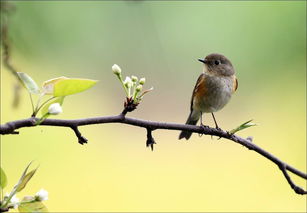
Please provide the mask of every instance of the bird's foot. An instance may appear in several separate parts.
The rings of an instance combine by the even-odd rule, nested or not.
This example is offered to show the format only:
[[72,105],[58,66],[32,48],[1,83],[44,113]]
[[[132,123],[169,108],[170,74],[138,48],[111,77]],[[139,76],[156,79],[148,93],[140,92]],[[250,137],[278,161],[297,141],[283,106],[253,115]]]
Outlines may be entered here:
[[214,128],[221,131],[222,129],[218,126],[217,126]]
[[[221,131],[223,130],[218,126],[216,126],[215,129]],[[221,138],[221,136],[219,136],[217,140],[220,140]],[[211,137],[212,139],[212,136]]]
[[234,135],[234,133],[229,132],[231,131],[226,131],[227,135],[230,136]]
[[200,127],[204,129],[205,131],[206,128],[210,128],[210,127],[206,125],[200,124]]
[[[204,132],[206,129],[207,128],[209,128],[209,126],[205,125],[204,126],[201,122],[200,126]],[[199,133],[199,137],[202,137],[203,133]]]

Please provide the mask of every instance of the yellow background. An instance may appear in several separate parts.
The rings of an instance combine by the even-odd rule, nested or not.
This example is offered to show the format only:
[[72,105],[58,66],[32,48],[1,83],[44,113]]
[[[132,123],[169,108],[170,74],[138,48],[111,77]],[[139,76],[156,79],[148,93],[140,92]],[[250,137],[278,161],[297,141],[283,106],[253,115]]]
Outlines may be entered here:
[[[150,120],[183,123],[188,115],[191,93],[202,66],[197,59],[213,52],[225,54],[234,64],[239,82],[239,88],[228,105],[215,115],[222,129],[229,130],[250,119],[258,125],[238,133],[241,137],[253,136],[255,143],[301,171],[306,173],[306,2],[219,2],[201,1],[197,2],[179,1],[173,2],[151,1],[112,1],[20,2],[14,1],[17,10],[11,15],[10,36],[13,49],[12,62],[18,71],[27,73],[39,84],[48,79],[60,76],[98,79],[99,83],[89,91],[67,97],[63,106],[64,113],[54,118],[72,119],[119,114],[123,108],[124,92],[110,68],[115,63],[121,66],[124,75],[134,75],[146,78],[145,88],[154,87],[154,91],[146,95],[137,110],[127,116]],[[83,146],[79,145],[73,132],[69,128],[53,127],[20,128],[20,135],[1,135],[1,165],[10,180],[5,192],[14,186],[26,165],[33,160],[40,168],[26,188],[17,196],[32,195],[43,187],[49,192],[49,199],[45,203],[51,212],[64,211],[119,211],[134,212],[138,211],[209,212],[306,212],[306,197],[295,194],[276,165],[256,153],[230,141],[195,135],[188,141],[178,141],[178,131],[159,130],[152,132],[157,143],[153,152],[145,147],[146,133],[145,129],[119,124],[105,124],[80,127],[82,133],[90,142]],[[20,107],[12,109],[14,77],[1,66],[1,123],[29,117],[32,113],[28,93],[23,88]],[[306,188],[306,180],[290,175],[296,183]],[[207,125],[214,126],[210,115],[205,115],[204,120]]]

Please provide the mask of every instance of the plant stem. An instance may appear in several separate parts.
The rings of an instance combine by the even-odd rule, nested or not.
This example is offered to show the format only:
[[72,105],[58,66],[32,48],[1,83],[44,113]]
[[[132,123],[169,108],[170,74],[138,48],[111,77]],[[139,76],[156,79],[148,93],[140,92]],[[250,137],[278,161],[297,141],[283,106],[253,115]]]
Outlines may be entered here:
[[47,113],[41,117],[36,123],[36,125],[39,125],[51,114]]
[[37,104],[34,111],[32,115],[34,118],[36,116],[38,112],[38,108],[41,100],[44,95],[44,93],[41,93],[38,99]]
[[30,92],[29,93],[29,94],[31,102],[32,109],[33,115],[34,113],[34,106],[32,96]]
[[57,97],[52,97],[50,98],[44,102],[37,108],[37,112],[39,112],[40,109],[47,103],[52,100],[56,98]]
[[34,198],[33,200],[23,201],[22,201],[18,203],[19,205],[22,204],[31,203],[36,201]]
[[126,93],[127,97],[130,97],[130,95],[126,87],[123,82],[121,75],[117,75],[119,80],[120,80],[121,83]]
[[136,102],[137,98],[137,94],[138,95],[140,91],[136,91],[136,89],[133,96],[133,100],[136,104],[137,100]]
[[16,192],[16,190],[15,190],[11,191],[11,192],[8,197],[6,201],[0,206],[2,208],[6,208],[11,199],[14,195]]

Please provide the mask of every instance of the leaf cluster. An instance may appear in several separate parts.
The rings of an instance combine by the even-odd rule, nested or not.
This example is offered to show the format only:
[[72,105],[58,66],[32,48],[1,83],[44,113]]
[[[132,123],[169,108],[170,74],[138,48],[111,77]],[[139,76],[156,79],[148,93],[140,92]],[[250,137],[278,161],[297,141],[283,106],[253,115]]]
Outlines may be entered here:
[[[23,172],[19,180],[12,190],[8,195],[4,196],[4,198],[0,203],[0,208],[3,209],[7,209],[14,208],[14,205],[17,205],[18,207],[19,212],[48,212],[48,210],[46,206],[39,200],[32,196],[25,196],[22,200],[21,202],[17,203],[17,204],[12,202],[12,198],[18,193],[22,191],[25,188],[36,172],[38,168],[38,167],[28,172],[30,166],[32,162],[28,164],[28,165]],[[1,173],[0,180],[0,186],[2,192],[7,185],[8,179],[3,169],[0,166],[0,175]]]
[[[46,118],[51,115],[48,110],[51,105],[57,103],[62,105],[65,97],[71,95],[82,92],[94,86],[97,82],[96,80],[75,78],[60,77],[48,80],[43,83],[41,89],[37,84],[28,74],[24,73],[18,72],[18,75],[23,85],[29,93],[32,106],[32,117],[36,117],[36,116],[40,110],[42,118],[38,123],[42,122]],[[37,95],[38,97],[37,103],[34,107],[32,95]],[[44,101],[44,99],[48,99]]]

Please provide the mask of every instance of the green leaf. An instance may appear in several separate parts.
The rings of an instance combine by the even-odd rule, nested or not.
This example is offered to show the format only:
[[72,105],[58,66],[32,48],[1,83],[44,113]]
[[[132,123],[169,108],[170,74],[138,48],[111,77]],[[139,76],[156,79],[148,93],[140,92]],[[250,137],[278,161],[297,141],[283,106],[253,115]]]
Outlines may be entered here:
[[3,169],[0,167],[0,189],[4,189],[6,187],[7,183],[7,177]]
[[53,95],[54,91],[54,85],[58,82],[62,80],[68,79],[67,77],[63,76],[59,77],[53,79],[50,79],[44,82],[42,86],[43,92],[48,95]]
[[33,176],[37,170],[37,168],[33,170],[28,173],[21,178],[21,180],[16,189],[16,192],[19,192],[24,189],[27,184]]
[[87,79],[65,79],[60,81],[59,81],[54,84],[54,91],[53,95],[56,97],[63,96],[71,95],[74,94],[79,93],[88,89],[95,85],[97,82],[98,81]]
[[236,128],[230,131],[231,134],[233,134],[244,129],[248,128],[252,126],[256,126],[257,125],[253,123],[249,123],[253,120],[250,120],[242,124]]
[[[9,196],[9,200],[10,199],[18,192],[18,189],[20,189],[20,185],[23,184],[23,181],[25,177],[27,174],[28,169],[32,163],[33,162],[30,162],[25,169],[20,178],[18,182],[14,187]],[[6,203],[3,205],[5,206],[8,204]]]
[[21,203],[18,207],[19,212],[37,213],[42,212],[48,212],[48,210],[46,206],[40,201],[36,201],[32,196],[25,196],[21,202]]
[[19,77],[23,83],[23,84],[30,93],[34,94],[38,94],[40,93],[39,88],[33,79],[28,75],[25,73],[19,72],[17,73]]
[[28,169],[32,163],[33,162],[30,162],[24,171],[21,177],[18,182],[14,187],[14,190],[12,191],[16,191],[14,193],[16,192],[20,192],[26,185],[35,173],[37,169],[37,168],[28,173],[27,174]]
[[28,170],[28,169],[32,163],[32,160],[27,166],[21,176],[18,183],[14,188],[17,188],[18,184],[21,183],[22,180],[26,174]]
[[54,103],[58,103],[62,106],[65,96],[61,96],[63,97],[58,97],[56,98],[52,101],[51,101],[43,106],[41,110],[41,115],[43,116],[48,113],[48,109],[50,105]]

